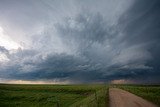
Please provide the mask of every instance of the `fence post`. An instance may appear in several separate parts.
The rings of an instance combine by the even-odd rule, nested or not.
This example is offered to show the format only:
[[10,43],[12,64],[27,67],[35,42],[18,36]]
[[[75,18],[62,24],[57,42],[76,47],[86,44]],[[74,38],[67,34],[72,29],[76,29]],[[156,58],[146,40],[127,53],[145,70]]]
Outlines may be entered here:
[[60,107],[59,100],[57,100],[57,107]]
[[99,104],[97,96],[97,92],[95,90],[95,98],[97,105],[97,107],[99,107]]

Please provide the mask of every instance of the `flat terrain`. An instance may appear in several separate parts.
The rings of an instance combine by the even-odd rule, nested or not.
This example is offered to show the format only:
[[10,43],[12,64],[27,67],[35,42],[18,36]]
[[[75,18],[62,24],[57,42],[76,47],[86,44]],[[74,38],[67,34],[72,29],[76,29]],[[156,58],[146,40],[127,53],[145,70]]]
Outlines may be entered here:
[[0,84],[0,107],[71,107],[79,107],[83,105],[83,106],[88,107],[98,107],[96,106],[102,107],[106,107],[108,103],[106,99],[107,91],[108,87],[104,85],[94,85],[96,84],[86,85],[25,85],[7,84]]
[[128,92],[121,89],[115,88],[110,88],[109,90],[110,106],[111,107],[158,107],[156,106],[150,102],[149,102],[145,100],[140,97],[137,96],[133,94]]
[[[133,102],[137,105],[133,107],[144,107],[139,104],[143,103],[143,101],[139,100],[143,98],[149,101],[145,101],[146,102],[150,101],[160,106],[160,86],[158,85],[156,86],[152,85],[148,86],[144,85],[110,85],[111,88],[110,91],[112,95],[116,96],[116,98],[110,98],[109,100],[109,85],[99,84],[92,84],[72,85],[28,85],[20,84],[22,85],[10,84],[0,84],[0,107],[109,107],[109,101],[111,101],[112,102],[111,107],[116,107],[117,105],[118,104],[118,107],[122,107],[118,103],[125,104],[123,103],[127,103],[130,105],[127,107],[132,107],[131,104],[133,105],[130,100],[133,100],[134,97],[129,97],[137,95],[136,98],[136,100],[139,95],[138,100],[139,101],[135,100],[135,102]],[[115,88],[113,91],[113,86],[119,88],[124,89],[119,92],[117,92]],[[130,92],[129,95],[123,93],[127,91]],[[150,103],[144,106],[147,107],[149,104],[154,105]],[[116,105],[114,105],[115,103],[116,101]]]

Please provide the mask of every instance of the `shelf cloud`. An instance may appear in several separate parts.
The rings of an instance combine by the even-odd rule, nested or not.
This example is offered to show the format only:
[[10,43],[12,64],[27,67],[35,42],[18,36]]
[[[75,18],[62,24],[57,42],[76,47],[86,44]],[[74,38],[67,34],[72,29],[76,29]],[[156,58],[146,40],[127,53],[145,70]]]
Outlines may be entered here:
[[[120,0],[102,0],[98,1],[94,0],[88,0],[84,1],[74,0],[65,1],[51,0],[27,0],[29,1],[21,0],[2,0],[0,3],[0,34],[3,29],[3,36],[0,35],[0,41],[4,41],[4,35],[7,35],[9,39],[5,39],[5,42],[14,44],[6,44],[0,43],[0,82],[23,81],[29,81],[29,83],[35,83],[33,81],[40,81],[36,83],[40,83],[63,83],[81,83],[104,82],[119,83],[123,82],[142,83],[160,83],[160,57],[159,59],[160,51],[160,0]],[[15,43],[18,48],[13,48]]]

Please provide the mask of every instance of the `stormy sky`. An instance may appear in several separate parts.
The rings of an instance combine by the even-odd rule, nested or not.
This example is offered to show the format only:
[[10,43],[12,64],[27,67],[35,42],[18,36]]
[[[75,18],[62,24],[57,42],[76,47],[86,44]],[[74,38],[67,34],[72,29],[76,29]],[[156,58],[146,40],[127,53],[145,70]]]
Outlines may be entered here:
[[118,82],[131,83],[160,83],[160,0],[0,0],[0,82],[10,82],[8,83],[20,82],[25,83],[26,81],[30,82],[35,81],[38,83],[89,83],[101,82],[114,83]]

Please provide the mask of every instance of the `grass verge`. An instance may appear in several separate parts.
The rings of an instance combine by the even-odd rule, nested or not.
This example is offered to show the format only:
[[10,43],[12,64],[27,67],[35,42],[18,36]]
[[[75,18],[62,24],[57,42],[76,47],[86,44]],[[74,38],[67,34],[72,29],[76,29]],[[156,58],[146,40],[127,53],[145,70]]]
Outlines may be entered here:
[[109,91],[109,88],[108,87],[104,87],[103,89],[96,91],[91,95],[86,98],[71,105],[70,107],[109,107],[109,93],[108,95]]
[[156,104],[160,107],[160,85],[116,85],[116,87],[123,89],[130,92],[143,98]]

